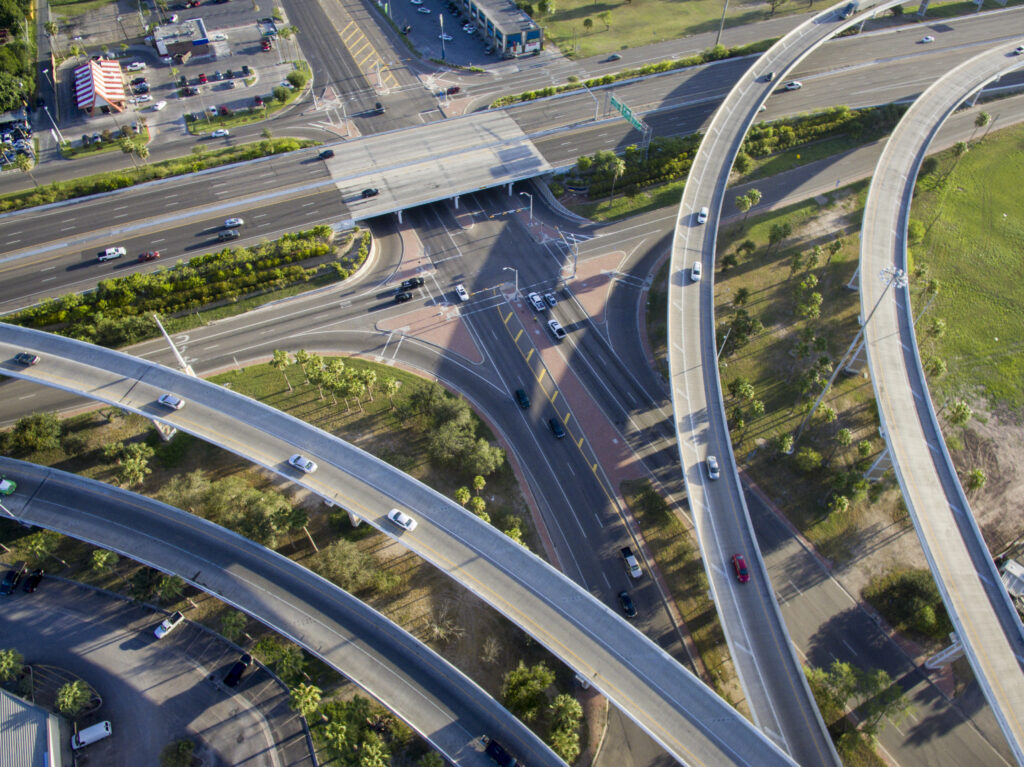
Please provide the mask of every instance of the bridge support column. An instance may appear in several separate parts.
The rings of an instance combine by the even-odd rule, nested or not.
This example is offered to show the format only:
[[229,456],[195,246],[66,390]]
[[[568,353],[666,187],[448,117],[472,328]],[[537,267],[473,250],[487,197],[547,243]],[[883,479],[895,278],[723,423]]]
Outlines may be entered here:
[[514,182],[508,182],[507,187],[508,194],[510,197],[514,195],[513,186]]
[[853,375],[862,375],[866,377],[867,363],[865,342],[863,340],[853,353],[844,369],[844,372]]
[[459,202],[460,196],[456,195],[453,199],[454,206],[457,211],[459,208]]
[[398,209],[397,214],[399,224],[403,224],[403,211]]
[[876,482],[882,479],[885,473],[892,468],[892,463],[890,454],[887,447],[872,464],[864,474],[864,478],[869,481]]
[[958,636],[954,631],[949,634],[951,645],[930,657],[924,662],[924,666],[930,670],[939,670],[944,666],[962,656],[964,651],[963,646]]
[[351,523],[353,527],[357,527],[361,524],[363,520],[359,517],[355,515],[351,512],[347,512]]
[[177,430],[175,427],[160,422],[156,420],[151,420],[152,423],[163,441],[166,442],[170,441],[172,437],[176,434]]
[[847,289],[855,291],[859,290],[859,265],[850,280],[846,285]]

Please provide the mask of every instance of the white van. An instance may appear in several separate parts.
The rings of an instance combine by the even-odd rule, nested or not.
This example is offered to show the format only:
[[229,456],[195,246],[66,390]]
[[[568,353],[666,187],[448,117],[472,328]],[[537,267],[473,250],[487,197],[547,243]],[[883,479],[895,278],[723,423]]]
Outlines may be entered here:
[[112,730],[110,721],[104,721],[86,728],[74,735],[71,740],[71,746],[73,750],[77,750],[106,738],[112,734]]

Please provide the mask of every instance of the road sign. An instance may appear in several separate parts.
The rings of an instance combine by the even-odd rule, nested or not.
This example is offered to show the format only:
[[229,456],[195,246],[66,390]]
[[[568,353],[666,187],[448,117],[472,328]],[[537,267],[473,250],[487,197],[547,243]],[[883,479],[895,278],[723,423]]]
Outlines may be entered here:
[[613,96],[610,97],[611,105],[637,130],[642,132],[644,129],[640,120],[634,115],[632,110]]

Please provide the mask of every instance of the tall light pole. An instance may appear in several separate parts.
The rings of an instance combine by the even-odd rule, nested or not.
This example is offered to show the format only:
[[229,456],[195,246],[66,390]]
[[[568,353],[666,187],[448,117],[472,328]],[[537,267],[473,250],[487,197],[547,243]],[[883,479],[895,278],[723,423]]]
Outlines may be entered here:
[[511,267],[503,267],[503,270],[510,271],[514,272],[515,284],[515,292],[518,296],[518,269]]
[[851,351],[855,349],[868,324],[887,293],[890,287],[904,288],[908,283],[908,278],[904,270],[889,266],[882,269],[879,276],[885,283],[884,289],[857,334],[847,351],[835,366],[833,372],[821,393],[810,410],[802,421],[794,438],[792,451],[799,440],[806,426],[824,397],[831,387],[840,370],[845,366],[847,358]]
[[529,199],[529,222],[532,226],[533,220],[533,194],[526,192],[520,192],[519,194],[522,196],[527,196]]
[[720,43],[724,27],[724,24],[727,12],[728,6],[728,0],[725,0],[724,5],[723,12],[720,23],[719,29],[717,34],[715,46],[717,47]]
[[441,57],[442,61],[445,60],[445,47],[444,32],[443,21],[444,17],[443,12],[439,14],[440,31],[441,49]]

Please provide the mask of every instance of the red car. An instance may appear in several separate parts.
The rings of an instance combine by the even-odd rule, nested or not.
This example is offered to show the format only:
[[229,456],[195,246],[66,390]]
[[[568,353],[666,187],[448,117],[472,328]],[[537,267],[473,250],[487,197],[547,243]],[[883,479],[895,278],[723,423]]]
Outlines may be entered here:
[[208,79],[204,72],[198,75],[198,81],[200,84],[204,84],[208,83]]
[[270,51],[272,48],[272,44],[270,40],[264,39],[261,44],[263,51]]
[[157,251],[149,251],[139,255],[138,261],[143,262],[155,260],[160,258],[160,253]]
[[732,563],[736,574],[737,580],[741,583],[745,583],[749,581],[749,573],[745,559],[741,554],[734,554],[732,558]]
[[459,94],[461,90],[460,86],[451,86],[446,89],[446,94],[450,96]]

